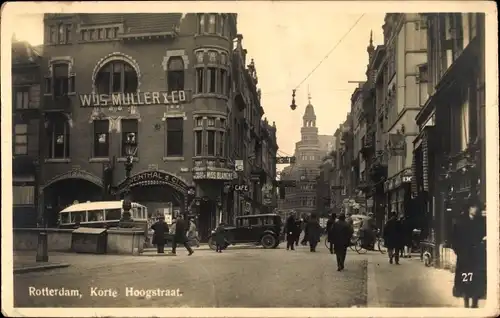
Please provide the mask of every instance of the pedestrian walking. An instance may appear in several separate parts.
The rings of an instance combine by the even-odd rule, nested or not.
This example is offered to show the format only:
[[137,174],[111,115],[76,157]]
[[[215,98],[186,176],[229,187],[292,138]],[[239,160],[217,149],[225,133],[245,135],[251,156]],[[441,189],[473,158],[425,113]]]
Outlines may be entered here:
[[295,234],[295,246],[297,246],[299,245],[300,235],[302,231],[302,220],[297,218],[295,222],[296,223],[295,226],[296,233]]
[[337,218],[336,213],[332,213],[331,216],[327,222],[326,227],[327,235],[327,239],[329,243],[329,249],[331,254],[335,253],[334,252],[333,233],[334,229],[333,225],[335,224]]
[[190,246],[189,247],[188,240],[186,234],[187,231],[185,222],[182,217],[183,216],[178,216],[178,217],[175,224],[175,229],[172,247],[172,254],[176,254],[176,250],[178,243],[182,244],[186,248],[189,253],[188,255],[191,256],[194,252]]
[[316,247],[319,241],[320,241],[322,229],[320,225],[317,217],[315,214],[311,214],[311,215],[308,222],[306,226],[306,236],[309,243],[310,248],[310,252],[316,252]]
[[478,308],[478,299],[485,299],[486,295],[486,225],[485,218],[480,213],[478,204],[474,202],[470,204],[466,210],[459,218],[455,226],[452,235],[452,247],[457,257],[453,290],[453,296],[464,298],[464,307]]
[[220,222],[215,231],[215,238],[216,248],[216,252],[221,253],[223,252],[221,251],[225,248],[226,242],[225,232],[224,223]]
[[194,243],[198,248],[199,246],[198,233],[196,225],[193,219],[191,218],[189,222],[189,229],[187,234],[188,240],[190,243]]
[[300,229],[301,228],[297,229],[297,225],[294,214],[291,214],[287,219],[285,226],[284,231],[286,235],[287,245],[287,250],[295,250],[294,245],[297,240],[297,234],[301,235],[300,234]]
[[402,235],[401,224],[397,217],[396,212],[391,212],[389,219],[384,226],[383,232],[384,240],[384,244],[388,251],[389,261],[390,264],[393,264],[393,259],[395,262],[395,264],[399,265],[400,254],[400,250],[403,244],[402,239],[401,240]]
[[368,212],[368,217],[361,222],[359,232],[363,247],[369,250],[373,250],[376,236],[375,235],[375,230],[377,229],[376,222],[374,218],[374,215],[371,211],[369,214]]
[[350,243],[353,233],[353,227],[349,225],[346,221],[345,214],[341,213],[339,216],[337,221],[332,225],[332,230],[331,243],[333,242],[334,253],[336,254],[337,266],[338,266],[337,271],[342,271],[345,267],[345,262],[347,251],[348,246],[349,248]]
[[169,231],[169,229],[164,216],[160,216],[157,221],[150,228],[154,231],[153,235],[152,244],[156,245],[158,254],[163,254],[164,252],[164,248],[166,241],[165,236]]
[[411,252],[413,244],[413,227],[412,220],[407,216],[403,216],[401,220],[401,237],[403,244],[401,251],[401,256],[404,258],[411,258]]
[[304,232],[304,236],[300,244],[304,246],[307,245],[309,239],[308,228],[309,220],[309,216],[304,216],[302,224],[303,232]]

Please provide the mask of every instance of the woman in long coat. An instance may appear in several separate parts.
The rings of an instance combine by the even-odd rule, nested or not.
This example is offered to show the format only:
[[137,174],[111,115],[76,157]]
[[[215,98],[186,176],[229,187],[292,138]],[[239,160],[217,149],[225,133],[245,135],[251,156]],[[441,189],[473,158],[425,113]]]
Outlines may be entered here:
[[452,239],[452,247],[456,254],[457,258],[453,291],[453,296],[464,298],[464,307],[478,308],[478,299],[485,299],[486,293],[486,225],[484,217],[481,216],[478,204],[473,203],[469,205],[468,210],[461,215],[454,228]]
[[225,232],[224,223],[221,222],[216,229],[215,234],[216,252],[221,253],[222,253],[222,250],[225,249],[226,245],[226,239]]
[[153,244],[157,246],[157,253],[162,254],[164,253],[164,247],[166,242],[165,235],[165,234],[169,232],[169,229],[167,223],[165,223],[165,218],[164,216],[160,216],[157,222],[152,225],[151,228],[154,231],[152,243]]

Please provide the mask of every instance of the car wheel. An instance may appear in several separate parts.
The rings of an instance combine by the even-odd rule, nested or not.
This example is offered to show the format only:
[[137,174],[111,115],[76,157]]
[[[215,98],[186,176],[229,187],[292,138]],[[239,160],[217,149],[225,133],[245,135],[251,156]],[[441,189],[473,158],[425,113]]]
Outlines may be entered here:
[[265,234],[261,239],[261,243],[264,248],[266,249],[270,248],[274,248],[276,244],[277,240],[274,235],[269,234]]
[[215,250],[216,248],[216,246],[215,241],[213,237],[209,237],[208,244],[210,248],[210,249]]

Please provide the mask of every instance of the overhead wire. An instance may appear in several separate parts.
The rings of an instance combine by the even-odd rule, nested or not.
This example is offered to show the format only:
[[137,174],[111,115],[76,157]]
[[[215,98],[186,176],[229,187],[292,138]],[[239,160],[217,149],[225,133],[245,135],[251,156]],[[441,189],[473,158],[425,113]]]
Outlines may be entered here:
[[342,42],[350,33],[363,17],[366,14],[362,14],[355,22],[351,27],[340,39],[335,45],[317,65],[313,69],[295,88],[294,90],[297,90],[321,65]]

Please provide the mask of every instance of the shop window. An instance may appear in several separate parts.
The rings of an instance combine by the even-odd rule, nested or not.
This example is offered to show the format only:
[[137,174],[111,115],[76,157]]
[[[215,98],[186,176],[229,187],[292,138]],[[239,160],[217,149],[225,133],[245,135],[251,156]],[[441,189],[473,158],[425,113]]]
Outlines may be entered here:
[[184,63],[182,57],[171,57],[168,62],[167,80],[168,88],[168,92],[176,91],[180,91],[184,90],[184,74],[185,76],[184,67]]
[[35,187],[33,186],[13,186],[13,205],[34,205]]
[[93,122],[94,128],[94,152],[93,157],[109,157],[109,120],[96,120]]
[[69,158],[70,154],[70,131],[68,121],[64,118],[56,118],[49,122],[48,130],[49,148],[49,159],[60,159]]
[[[126,145],[128,134],[132,134],[134,135],[136,144],[138,145],[139,140],[138,139],[138,120],[134,119],[122,119],[121,122],[121,153],[122,157],[126,157],[128,156],[126,152]],[[133,157],[139,157],[138,153],[138,149]]]
[[137,74],[131,65],[122,61],[113,61],[103,66],[99,71],[96,77],[95,85],[99,94],[124,93],[133,93],[137,91],[138,87],[138,79]]
[[170,156],[179,156],[179,157],[183,156],[183,130],[184,120],[181,116],[176,118],[167,118],[166,121],[167,129],[167,133],[166,140],[167,138],[166,153],[167,157]]

